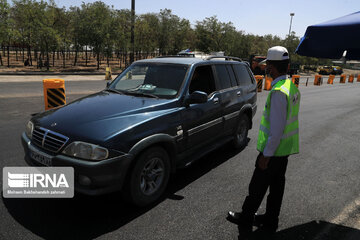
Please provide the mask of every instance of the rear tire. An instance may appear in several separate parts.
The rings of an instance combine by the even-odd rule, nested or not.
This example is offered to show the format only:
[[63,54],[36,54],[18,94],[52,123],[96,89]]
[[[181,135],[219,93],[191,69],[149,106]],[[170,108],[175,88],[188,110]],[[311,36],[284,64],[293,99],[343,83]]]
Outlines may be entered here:
[[138,206],[145,206],[158,200],[163,193],[168,183],[170,175],[170,161],[168,153],[161,147],[151,147],[143,152],[136,160],[135,166],[133,168],[130,176],[129,181],[126,187],[127,189],[125,198],[135,205]]
[[238,125],[235,130],[234,134],[233,145],[236,149],[240,149],[245,147],[246,146],[248,141],[247,139],[248,135],[248,131],[250,127],[250,121],[248,116],[244,115],[242,115],[239,120]]

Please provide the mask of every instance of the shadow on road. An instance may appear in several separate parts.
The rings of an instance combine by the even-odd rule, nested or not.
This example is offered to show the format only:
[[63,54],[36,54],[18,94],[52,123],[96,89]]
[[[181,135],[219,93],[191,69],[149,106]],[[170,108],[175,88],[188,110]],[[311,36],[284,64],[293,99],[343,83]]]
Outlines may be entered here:
[[[289,228],[278,232],[274,235],[270,237],[265,235],[257,234],[255,230],[254,234],[248,240],[360,240],[360,230],[348,227],[327,222],[323,221],[311,221],[311,222]],[[238,239],[243,239],[240,235]]]
[[228,144],[215,151],[207,155],[188,168],[179,170],[176,175],[170,182],[166,192],[160,200],[150,206],[143,208],[138,208],[124,202],[121,198],[119,193],[114,193],[96,197],[91,197],[79,194],[76,194],[74,198],[70,199],[14,199],[2,198],[4,204],[10,214],[18,223],[38,236],[45,239],[92,239],[120,228],[148,211],[168,198],[175,200],[182,200],[184,197],[176,195],[175,193],[186,186],[236,155],[244,149],[235,150]]

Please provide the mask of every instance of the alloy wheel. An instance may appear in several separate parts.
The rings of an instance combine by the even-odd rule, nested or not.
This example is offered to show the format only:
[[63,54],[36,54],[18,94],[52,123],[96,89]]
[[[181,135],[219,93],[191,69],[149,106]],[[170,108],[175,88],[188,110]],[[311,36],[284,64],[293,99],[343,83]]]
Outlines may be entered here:
[[145,164],[145,165],[141,173],[140,178],[140,186],[141,192],[145,195],[150,195],[157,191],[161,186],[164,178],[165,173],[164,170],[164,164],[161,158],[155,157],[151,159]]

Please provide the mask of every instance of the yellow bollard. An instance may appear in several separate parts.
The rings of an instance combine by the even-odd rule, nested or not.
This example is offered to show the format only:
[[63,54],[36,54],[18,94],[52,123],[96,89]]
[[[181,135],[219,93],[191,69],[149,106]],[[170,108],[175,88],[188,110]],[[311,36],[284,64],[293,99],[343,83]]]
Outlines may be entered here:
[[360,74],[358,74],[357,77],[357,82],[360,82]]
[[105,80],[112,80],[111,72],[111,68],[110,67],[106,67]]
[[348,81],[349,83],[353,83],[354,81],[354,75],[352,74],[350,75],[349,76]]
[[65,83],[63,79],[43,79],[43,89],[44,93],[45,109],[46,110],[66,104],[65,85]]
[[329,77],[327,83],[328,84],[333,84],[333,83],[335,76],[336,75],[329,75]]
[[322,83],[322,75],[316,75],[315,74],[314,85],[320,86]]
[[255,75],[255,77],[257,84],[257,92],[262,92],[263,80],[264,76],[262,75]]
[[265,85],[264,90],[270,91],[271,89],[271,84],[273,80],[272,78],[267,75],[265,77]]
[[293,75],[292,77],[292,81],[296,86],[297,87],[299,88],[300,75]]
[[340,83],[345,83],[346,81],[346,74],[342,74],[340,77]]

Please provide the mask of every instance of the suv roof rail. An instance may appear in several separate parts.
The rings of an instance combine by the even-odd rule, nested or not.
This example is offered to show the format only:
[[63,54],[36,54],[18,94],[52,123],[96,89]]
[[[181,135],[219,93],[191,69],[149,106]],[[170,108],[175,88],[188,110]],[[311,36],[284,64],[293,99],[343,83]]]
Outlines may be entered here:
[[179,55],[168,55],[158,56],[155,58],[170,58],[177,57],[182,58],[186,57],[184,58],[191,57],[196,57],[192,54],[183,54]]
[[242,62],[242,59],[237,57],[225,56],[212,56],[205,58],[205,60],[209,60],[219,58],[225,58],[225,60],[232,60]]

